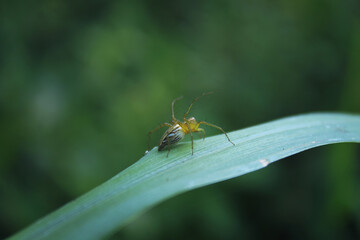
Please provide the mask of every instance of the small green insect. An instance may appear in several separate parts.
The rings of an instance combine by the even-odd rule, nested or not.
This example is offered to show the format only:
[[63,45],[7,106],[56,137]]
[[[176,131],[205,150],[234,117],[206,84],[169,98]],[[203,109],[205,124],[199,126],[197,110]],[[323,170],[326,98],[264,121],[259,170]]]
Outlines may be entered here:
[[231,144],[235,145],[230,139],[225,131],[220,127],[210,123],[203,121],[197,122],[194,117],[186,118],[191,108],[196,101],[201,97],[213,93],[211,92],[207,93],[204,93],[200,96],[195,98],[185,113],[183,117],[183,122],[176,119],[174,115],[174,106],[175,102],[183,98],[184,97],[180,97],[173,100],[171,109],[172,111],[172,119],[170,123],[164,123],[159,126],[148,133],[148,149],[150,149],[150,135],[154,132],[165,126],[169,127],[166,132],[162,136],[158,147],[158,151],[163,151],[166,147],[168,150],[167,157],[171,149],[168,147],[177,143],[183,139],[186,134],[190,134],[191,138],[192,148],[192,156],[193,154],[193,135],[192,133],[196,132],[203,133],[203,139],[205,139],[205,130],[199,127],[201,124],[210,126],[216,128],[224,133],[228,140]]

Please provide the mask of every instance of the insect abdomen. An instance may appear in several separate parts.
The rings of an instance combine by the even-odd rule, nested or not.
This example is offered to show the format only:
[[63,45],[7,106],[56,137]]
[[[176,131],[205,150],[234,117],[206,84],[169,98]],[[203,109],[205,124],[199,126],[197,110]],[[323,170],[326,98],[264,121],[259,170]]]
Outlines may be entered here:
[[184,138],[185,134],[183,130],[180,125],[177,124],[173,126],[166,131],[160,141],[159,148],[158,146],[158,151],[164,150],[163,149],[167,146],[169,146],[174,144],[180,141]]

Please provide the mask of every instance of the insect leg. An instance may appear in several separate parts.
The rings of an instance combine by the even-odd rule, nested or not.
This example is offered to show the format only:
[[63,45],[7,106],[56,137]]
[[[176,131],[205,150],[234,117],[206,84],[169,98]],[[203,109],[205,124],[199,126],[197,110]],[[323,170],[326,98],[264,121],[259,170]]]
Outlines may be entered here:
[[203,134],[202,138],[203,136],[203,140],[205,140],[205,134],[206,136],[205,131],[205,130],[201,128],[198,128],[199,133],[199,135],[201,131]]
[[184,114],[183,119],[184,121],[186,118],[186,117],[190,111],[191,108],[195,102],[197,102],[200,97],[214,93],[212,92],[206,92],[208,93],[203,93],[202,95],[195,98],[189,107],[186,113]]
[[220,127],[213,124],[202,121],[199,121],[198,123],[198,127],[201,123],[202,124],[206,125],[216,128],[224,133],[228,140],[228,141],[234,145],[235,145],[230,139],[225,131]]
[[148,150],[150,150],[150,135],[154,132],[165,126],[169,127],[173,126],[172,125],[168,123],[164,123],[162,124],[149,132],[148,135]]
[[174,115],[174,103],[179,100],[183,98],[183,96],[181,96],[177,98],[172,101],[172,110],[171,108],[172,112],[172,121],[175,122],[176,122],[176,119]]
[[165,157],[168,157],[170,150],[170,148],[168,148],[167,156]]
[[192,156],[193,154],[193,137],[191,129],[189,123],[186,123],[187,127],[188,127],[191,138],[192,148]]

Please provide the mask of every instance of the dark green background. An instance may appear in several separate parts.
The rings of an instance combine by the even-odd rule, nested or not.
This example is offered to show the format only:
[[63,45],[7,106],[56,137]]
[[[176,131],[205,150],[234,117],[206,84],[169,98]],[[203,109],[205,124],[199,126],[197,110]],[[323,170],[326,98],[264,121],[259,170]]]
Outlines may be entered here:
[[[220,125],[227,131],[236,130],[289,115],[318,111],[342,111],[360,113],[360,2],[356,0],[270,0],[241,1],[231,0],[171,1],[167,0],[147,1],[78,1],[48,0],[38,1],[4,0],[0,7],[0,239],[10,235],[103,182],[141,158],[146,150],[147,132],[161,123],[170,119],[170,102],[176,97],[183,95],[184,99],[175,108],[179,118],[193,98],[208,90],[216,93],[200,100],[189,115]],[[350,239],[360,239],[360,152],[357,144],[341,144],[308,151],[279,162],[255,173],[186,193],[165,202],[151,210],[114,235],[112,239]],[[156,145],[161,133],[154,134],[152,145]],[[209,135],[218,134],[216,130],[206,128]]]

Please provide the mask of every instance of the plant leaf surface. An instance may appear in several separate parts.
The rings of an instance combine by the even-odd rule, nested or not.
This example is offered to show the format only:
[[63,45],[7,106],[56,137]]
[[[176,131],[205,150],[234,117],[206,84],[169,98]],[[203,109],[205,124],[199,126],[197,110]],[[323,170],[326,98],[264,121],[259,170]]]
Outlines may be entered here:
[[347,142],[360,142],[360,115],[355,115],[336,113],[317,113],[313,114],[305,114],[286,118],[229,133],[229,137],[236,145],[229,143],[223,134],[194,141],[194,155],[191,155],[191,142],[180,143],[170,151],[169,157],[166,157],[167,151],[158,152],[156,147],[134,164],[106,182],[14,235],[11,239],[98,239],[107,236],[120,228],[137,216],[156,204],[178,194],[196,188],[236,177],[262,168],[273,162],[311,148],[328,144]]

